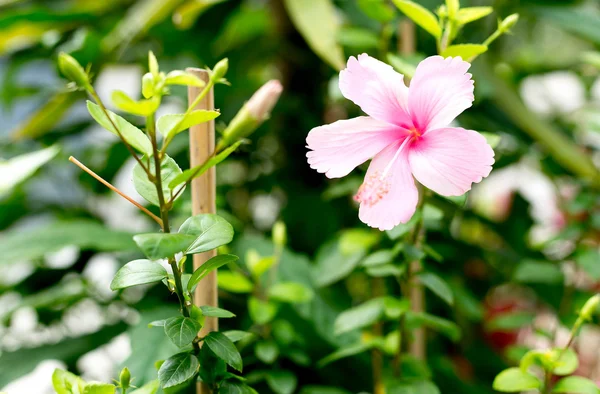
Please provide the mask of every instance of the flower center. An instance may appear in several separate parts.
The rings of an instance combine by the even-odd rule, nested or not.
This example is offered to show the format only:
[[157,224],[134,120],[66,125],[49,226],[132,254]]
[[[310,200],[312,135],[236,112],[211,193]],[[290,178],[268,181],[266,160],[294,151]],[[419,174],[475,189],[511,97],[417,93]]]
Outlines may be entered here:
[[375,171],[374,173],[366,177],[363,183],[358,190],[357,194],[354,196],[354,200],[358,202],[363,203],[370,207],[374,205],[382,199],[390,190],[390,185],[385,176],[380,175],[379,171]]
[[421,132],[414,127],[413,127],[409,130],[409,134],[410,133],[408,138],[412,140],[415,140],[422,136]]

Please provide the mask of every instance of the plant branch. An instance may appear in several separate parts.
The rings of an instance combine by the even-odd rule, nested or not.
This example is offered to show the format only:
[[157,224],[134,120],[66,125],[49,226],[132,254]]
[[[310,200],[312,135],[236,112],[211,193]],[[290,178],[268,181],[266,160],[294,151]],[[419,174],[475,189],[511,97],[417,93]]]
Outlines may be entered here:
[[[151,141],[153,152],[153,161],[155,168],[155,175],[153,179],[156,188],[162,220],[162,228],[164,233],[170,233],[169,216],[169,210],[170,204],[165,203],[163,192],[161,170],[161,158],[158,151],[157,145],[155,123],[155,116],[152,114],[146,118],[146,129]],[[172,256],[168,260],[173,272],[173,276],[175,284],[175,290],[179,301],[181,312],[184,317],[190,317],[190,313],[185,300],[185,294],[182,283],[181,276],[182,274],[180,268]],[[193,346],[197,355],[200,349],[198,343],[194,340]]]
[[107,110],[99,96],[96,92],[92,86],[90,93],[107,118],[110,122],[117,134],[128,150],[147,175],[150,177],[150,173],[148,168],[146,167],[138,156],[136,151],[133,148],[126,140],[121,132],[113,120],[110,116]]
[[[208,93],[211,90],[215,83],[212,77],[211,77],[203,89],[193,102],[188,107],[184,115],[175,125],[172,129],[178,129],[183,122],[186,116],[189,115],[200,102]],[[168,145],[166,137],[164,140],[163,138],[163,143],[159,153],[160,157],[164,154]]]
[[174,193],[170,199],[169,198],[168,204],[172,204],[183,191],[193,180],[197,175],[203,168],[203,166],[215,157],[220,151],[221,150],[215,150],[215,152],[206,159],[201,165],[197,166],[197,168],[186,182]]
[[72,156],[70,156],[68,160],[75,164],[94,178],[107,187],[118,194],[141,210],[162,226],[163,222],[159,217],[155,215],[146,208],[140,204],[111,184],[98,175],[82,163]]

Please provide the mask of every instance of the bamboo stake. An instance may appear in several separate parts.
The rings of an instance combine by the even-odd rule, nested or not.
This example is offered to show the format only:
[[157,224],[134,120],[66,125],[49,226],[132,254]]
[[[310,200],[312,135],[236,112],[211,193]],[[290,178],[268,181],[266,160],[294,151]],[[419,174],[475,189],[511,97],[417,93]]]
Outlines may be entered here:
[[[215,167],[212,167],[201,176],[193,180],[191,184],[192,206],[193,215],[204,213],[216,213],[216,178]],[[203,163],[212,155],[215,149],[215,135],[214,120],[190,127],[190,167],[194,167]],[[194,303],[199,306],[208,305],[218,307],[217,278],[217,270],[213,271],[200,281],[194,293]],[[218,319],[214,317],[206,317],[204,325],[199,333],[201,337],[207,335],[210,331],[218,331]],[[214,110],[214,94],[212,88],[204,99],[200,101],[195,109]],[[194,255],[193,266],[195,270],[212,257],[216,255],[216,250]],[[206,82],[210,81],[207,71],[195,68],[189,68],[185,70],[195,75]],[[188,101],[190,106],[203,88],[189,86],[188,91]],[[196,392],[200,394],[209,394],[213,392],[206,384],[198,383]]]

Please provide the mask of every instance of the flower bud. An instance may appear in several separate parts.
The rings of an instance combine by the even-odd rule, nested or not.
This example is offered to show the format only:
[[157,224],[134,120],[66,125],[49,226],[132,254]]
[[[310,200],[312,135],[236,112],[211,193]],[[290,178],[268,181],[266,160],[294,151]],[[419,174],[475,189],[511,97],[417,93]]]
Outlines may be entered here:
[[119,378],[120,384],[119,384],[122,389],[126,390],[130,387],[131,377],[130,372],[126,366],[121,372]]
[[71,81],[75,82],[77,86],[86,90],[90,90],[91,88],[89,77],[86,72],[76,59],[64,52],[60,52],[58,59],[58,65],[61,73]]
[[580,312],[580,317],[583,319],[587,320],[591,320],[593,315],[597,312],[598,306],[600,303],[600,294],[597,294],[592,297],[586,301]]
[[519,18],[519,14],[515,13],[514,13],[505,18],[502,22],[500,22],[498,30],[503,33],[509,32],[512,27],[517,23]]
[[228,70],[228,58],[223,58],[225,59],[220,60],[215,66],[212,71],[212,77],[215,82],[218,81],[224,77]]
[[260,122],[262,122],[268,118],[271,111],[277,102],[283,90],[281,83],[277,80],[271,80],[266,83],[257,91],[253,95],[246,105],[251,116],[252,116]]
[[274,225],[272,229],[272,235],[273,243],[277,246],[283,246],[286,244],[287,240],[287,236],[285,223],[281,221],[277,221]]
[[218,151],[238,140],[247,137],[259,127],[269,116],[271,111],[275,105],[279,98],[283,89],[281,83],[276,80],[271,80],[263,85],[240,110],[233,119],[223,133],[223,138],[219,143],[217,150]]

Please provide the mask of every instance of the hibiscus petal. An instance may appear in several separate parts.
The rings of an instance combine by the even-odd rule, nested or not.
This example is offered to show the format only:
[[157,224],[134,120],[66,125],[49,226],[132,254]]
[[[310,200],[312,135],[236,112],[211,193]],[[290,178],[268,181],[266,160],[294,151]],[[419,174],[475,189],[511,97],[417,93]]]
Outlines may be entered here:
[[464,61],[459,57],[445,59],[440,56],[433,56],[422,61],[418,66],[410,85],[408,103],[413,122],[416,128],[422,132],[448,126],[458,115],[471,106],[474,99],[474,83],[471,78],[471,74],[467,73],[470,63]]
[[340,90],[345,97],[361,107],[363,111],[374,118],[409,129],[412,124],[407,108],[408,90],[403,79],[403,75],[399,74],[390,66],[365,54],[360,54],[358,58],[350,57],[346,68],[340,72],[339,83]]
[[420,183],[439,194],[446,196],[459,196],[471,189],[472,183],[477,183],[490,174],[494,160],[494,152],[482,135],[474,131],[460,128],[444,128],[430,131],[412,143],[409,149],[409,162],[413,174]]
[[363,163],[374,156],[399,137],[403,130],[384,122],[368,117],[359,117],[347,120],[341,120],[328,125],[320,126],[312,129],[306,139],[310,151],[306,154],[311,167],[331,178],[343,177],[353,170],[357,166]]
[[403,147],[399,153],[403,141],[401,140],[392,144],[375,156],[370,165],[363,184],[355,198],[360,201],[359,216],[360,220],[370,226],[383,230],[389,230],[401,223],[406,223],[414,214],[418,200],[418,192],[411,174],[408,159],[408,147]]

